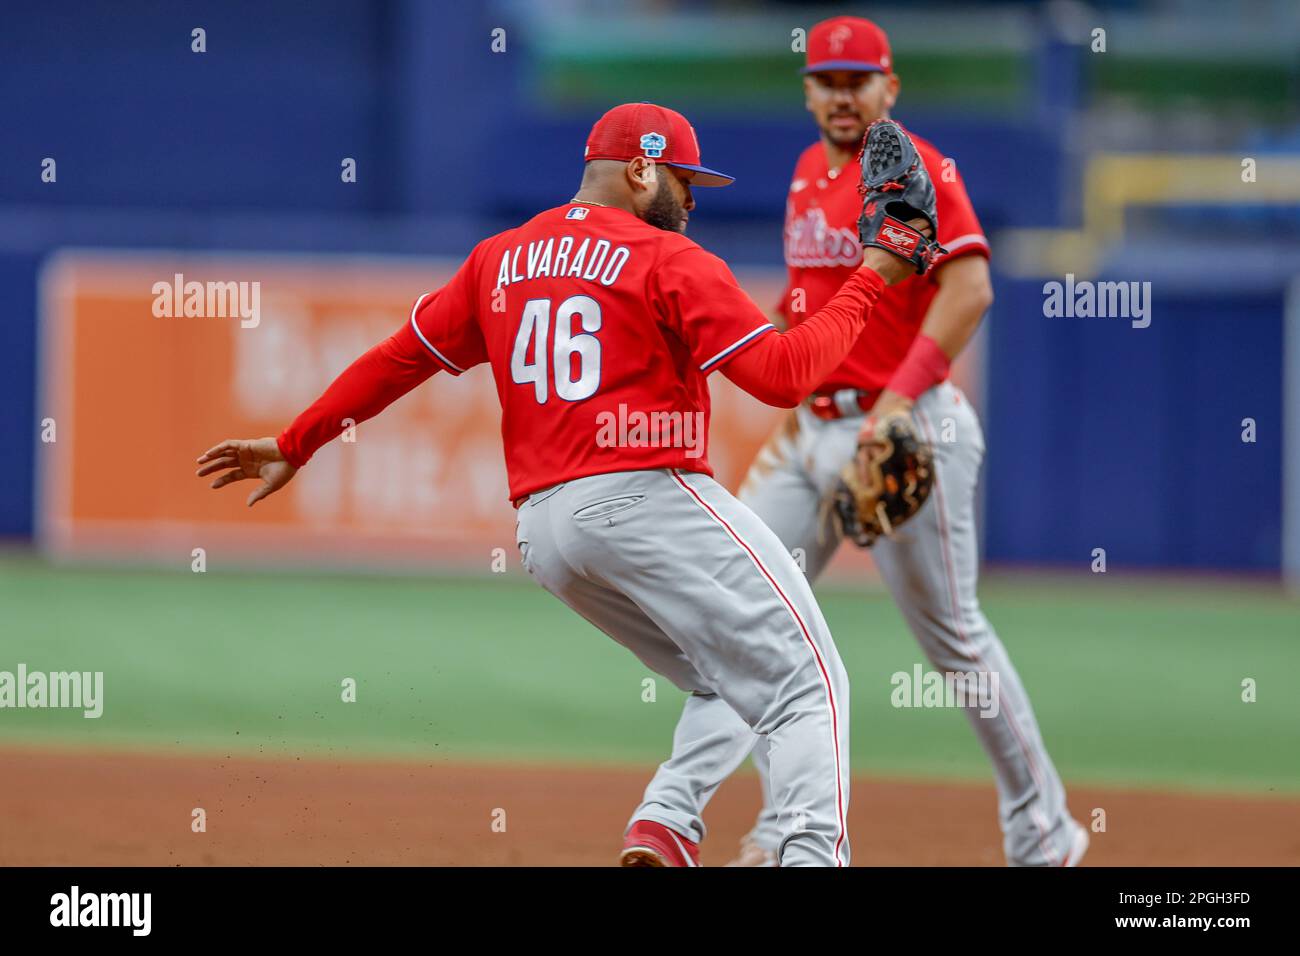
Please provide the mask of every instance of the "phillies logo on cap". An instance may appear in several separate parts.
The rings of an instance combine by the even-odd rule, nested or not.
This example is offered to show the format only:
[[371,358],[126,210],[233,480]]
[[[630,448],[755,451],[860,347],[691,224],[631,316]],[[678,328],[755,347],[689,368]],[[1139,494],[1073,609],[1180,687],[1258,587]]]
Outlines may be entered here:
[[845,45],[852,36],[852,29],[845,24],[839,24],[831,30],[828,38],[828,42],[831,52],[837,56],[843,54]]
[[659,133],[655,132],[648,132],[641,136],[640,141],[640,147],[646,156],[650,158],[658,158],[662,157],[667,145],[666,137]]

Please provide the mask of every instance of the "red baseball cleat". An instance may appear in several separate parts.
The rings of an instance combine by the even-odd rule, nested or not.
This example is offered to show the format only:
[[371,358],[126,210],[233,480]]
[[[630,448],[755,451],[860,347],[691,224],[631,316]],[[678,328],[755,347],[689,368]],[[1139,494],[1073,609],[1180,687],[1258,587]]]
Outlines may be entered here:
[[634,822],[624,839],[624,846],[620,858],[620,866],[625,867],[700,867],[698,845],[665,826],[653,821],[639,820]]

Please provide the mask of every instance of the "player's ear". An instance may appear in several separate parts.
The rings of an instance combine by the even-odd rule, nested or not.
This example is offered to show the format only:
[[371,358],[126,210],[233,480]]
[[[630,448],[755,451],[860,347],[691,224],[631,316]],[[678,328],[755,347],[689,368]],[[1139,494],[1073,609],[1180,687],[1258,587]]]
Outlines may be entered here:
[[639,156],[629,161],[626,168],[626,173],[629,184],[634,192],[643,189],[652,189],[657,184],[657,166],[652,160]]
[[811,76],[805,75],[803,78],[803,87],[805,99],[805,108],[810,112],[814,111],[812,100],[812,95],[815,82]]
[[899,77],[896,73],[891,73],[886,76],[887,89],[886,94],[886,109],[892,109],[896,102],[900,92],[901,86],[901,81]]

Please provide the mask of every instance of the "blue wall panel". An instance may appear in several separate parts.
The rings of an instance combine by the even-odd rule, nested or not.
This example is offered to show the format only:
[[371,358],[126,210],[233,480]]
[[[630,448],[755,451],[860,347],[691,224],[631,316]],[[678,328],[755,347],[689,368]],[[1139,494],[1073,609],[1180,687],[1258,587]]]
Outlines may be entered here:
[[0,469],[0,537],[30,535],[32,531],[33,469],[40,417],[36,408],[35,332],[36,288],[35,276],[39,257],[31,254],[0,254],[0,288],[3,292],[3,308],[0,312],[0,449],[4,449],[4,461]]
[[[1087,563],[1094,547],[1105,547],[1109,564],[1149,566],[1185,565],[1253,569],[1276,568],[1280,560],[1282,323],[1280,293],[1191,296],[1155,287],[1151,327],[1135,330],[1126,319],[1044,317],[1042,282],[1002,281],[990,323],[986,547],[994,560]],[[1258,422],[1256,443],[1241,442],[1241,421],[1249,416]]]
[[[5,146],[0,152],[0,201],[146,206],[349,209],[381,207],[388,179],[378,173],[389,131],[377,123],[388,52],[378,7],[341,0],[323,0],[308,7],[234,0],[208,4],[48,4],[6,8],[0,36],[0,96],[3,100]],[[357,157],[363,173],[357,184],[344,187],[339,176],[343,156]],[[40,182],[41,160],[49,156],[58,162],[57,184]],[[207,53],[190,52],[190,31],[197,26],[207,30]]]

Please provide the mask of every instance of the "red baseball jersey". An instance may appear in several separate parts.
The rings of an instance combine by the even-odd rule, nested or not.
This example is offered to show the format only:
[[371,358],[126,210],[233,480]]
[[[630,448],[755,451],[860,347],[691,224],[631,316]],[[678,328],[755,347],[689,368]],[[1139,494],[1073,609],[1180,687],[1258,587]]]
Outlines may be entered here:
[[574,203],[545,211],[524,224],[482,241],[446,286],[417,300],[410,321],[421,342],[447,371],[457,375],[480,363],[490,363],[503,410],[502,435],[512,500],[569,479],[623,470],[674,468],[711,474],[706,447],[710,404],[706,378],[774,327],[741,289],[725,263],[683,235],[654,227],[617,208]]
[[[861,167],[855,159],[831,175],[823,145],[819,141],[804,151],[797,163],[788,194],[784,233],[784,253],[789,280],[778,309],[790,328],[817,312],[861,264],[862,250],[856,230],[863,200],[858,191]],[[862,335],[846,359],[817,391],[826,394],[845,387],[872,390],[883,388],[905,356],[919,330],[938,287],[932,271],[887,288],[881,296]],[[928,141],[910,133],[936,189],[939,242],[949,251],[936,265],[969,253],[989,256],[988,244],[954,163],[945,166],[942,154]]]

